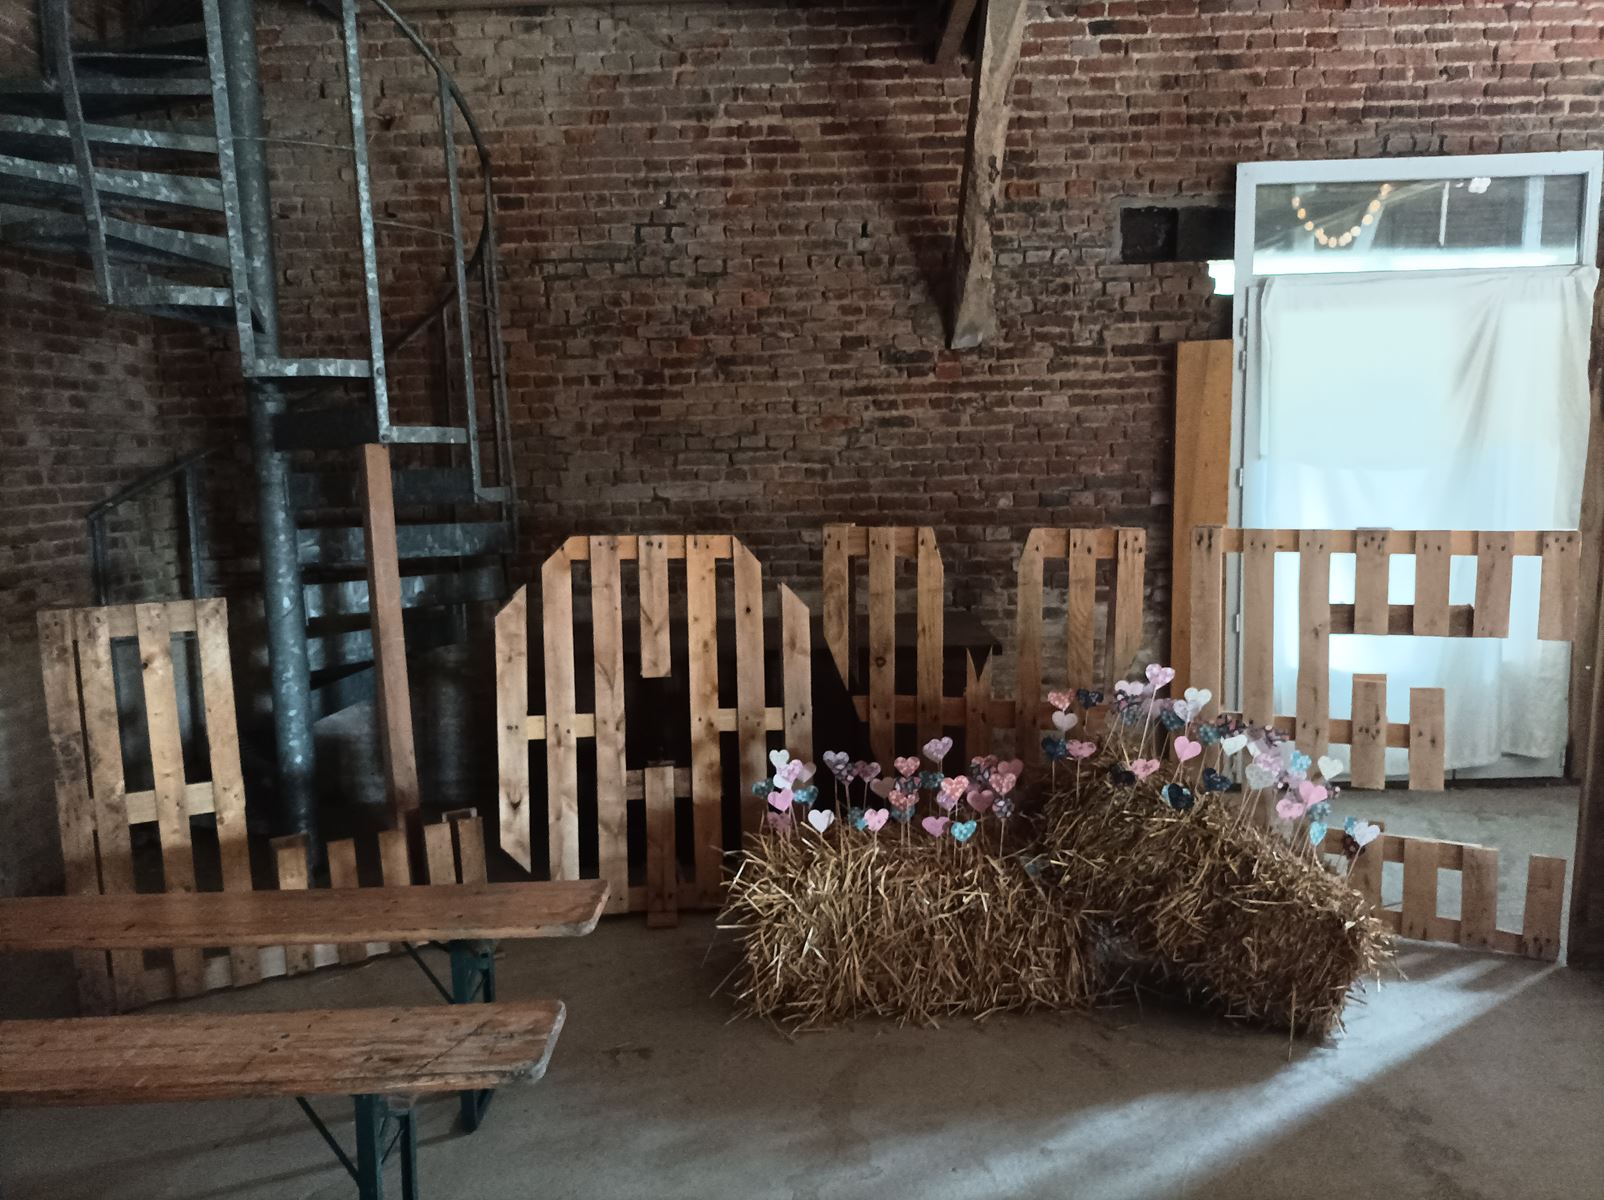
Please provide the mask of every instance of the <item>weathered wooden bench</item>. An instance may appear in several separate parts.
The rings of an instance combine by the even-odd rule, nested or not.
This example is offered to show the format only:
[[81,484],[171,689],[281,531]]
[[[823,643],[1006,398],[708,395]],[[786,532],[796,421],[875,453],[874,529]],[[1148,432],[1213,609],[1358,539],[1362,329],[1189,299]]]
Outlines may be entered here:
[[[512,1081],[537,1079],[543,1074],[564,1020],[564,1006],[556,1000],[447,1007],[406,1007],[237,1014],[140,1015],[0,1022],[0,1106],[87,1106],[288,1096],[296,1099],[357,1185],[360,1200],[383,1200],[385,1161],[399,1154],[402,1200],[419,1200],[414,1098],[431,1094],[487,1091]],[[356,1153],[353,1161],[306,1100],[307,1096],[352,1095],[356,1111]]]

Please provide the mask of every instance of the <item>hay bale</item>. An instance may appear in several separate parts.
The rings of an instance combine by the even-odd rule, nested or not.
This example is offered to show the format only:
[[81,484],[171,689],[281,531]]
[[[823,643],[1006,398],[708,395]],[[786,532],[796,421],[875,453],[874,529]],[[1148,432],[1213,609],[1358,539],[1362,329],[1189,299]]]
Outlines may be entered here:
[[1390,956],[1390,936],[1349,883],[1314,855],[1240,815],[1237,796],[1205,796],[1188,812],[1174,811],[1159,796],[1160,779],[1133,786],[1113,785],[1104,770],[1087,771],[1081,786],[1056,793],[1047,803],[1043,838],[1060,886],[1077,907],[1104,922],[1133,967],[1155,971],[1221,1008],[1227,1016],[1320,1037],[1339,1027],[1347,997]]
[[801,1030],[831,1025],[856,1017],[875,1016],[927,1025],[955,1016],[982,1018],[1004,1010],[1087,1007],[1100,993],[1094,931],[1065,893],[1044,884],[1026,870],[1022,856],[972,844],[902,838],[889,830],[878,837],[837,826],[823,836],[804,826],[791,836],[765,835],[752,839],[731,887],[720,927],[738,931],[744,952],[732,988],[741,1011]]

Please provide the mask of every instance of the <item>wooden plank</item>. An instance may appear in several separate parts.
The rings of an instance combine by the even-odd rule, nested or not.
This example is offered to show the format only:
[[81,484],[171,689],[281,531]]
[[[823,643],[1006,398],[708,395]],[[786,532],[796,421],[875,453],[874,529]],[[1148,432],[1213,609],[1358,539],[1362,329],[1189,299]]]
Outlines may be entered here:
[[1449,580],[1451,557],[1451,533],[1446,531],[1424,531],[1415,533],[1414,542],[1415,566],[1415,588],[1413,606],[1413,633],[1418,636],[1447,636],[1449,632]]
[[1533,855],[1528,859],[1528,876],[1521,936],[1521,953],[1527,957],[1551,962],[1558,960],[1561,934],[1561,918],[1565,901],[1565,881],[1567,862],[1564,858]]
[[[67,890],[71,894],[99,894],[101,883],[96,851],[96,819],[86,771],[74,653],[71,611],[46,609],[37,615],[47,721],[53,757],[55,799]],[[105,1013],[113,1010],[115,994],[110,966],[106,954],[72,946],[81,1009],[87,1013]]]
[[1445,692],[1439,688],[1410,688],[1409,788],[1418,791],[1443,791],[1445,778]]
[[716,717],[718,702],[718,618],[715,565],[707,537],[691,536],[687,548],[688,688],[689,692],[695,879],[694,893],[701,903],[716,904],[722,892],[723,798],[722,755]]
[[[1418,539],[1442,538],[1446,547],[1446,552],[1455,556],[1474,556],[1477,552],[1477,531],[1461,530],[1437,533],[1393,529],[1390,533],[1391,554],[1417,554]],[[1541,556],[1542,531],[1511,531],[1504,534],[1510,541],[1511,553],[1515,556]],[[1357,553],[1357,530],[1325,530],[1328,540],[1328,550],[1333,553]],[[1279,552],[1296,552],[1303,530],[1265,530]],[[1224,534],[1226,552],[1241,551],[1244,531],[1240,529],[1227,529]]]
[[1273,542],[1264,531],[1250,530],[1246,535],[1242,558],[1242,709],[1245,719],[1252,724],[1266,724],[1274,718],[1274,663],[1275,551]]
[[[170,630],[164,605],[143,603],[135,607],[147,727],[158,818],[164,888],[169,892],[192,892],[197,889],[188,815],[184,810],[184,766]],[[177,948],[172,952],[176,995],[187,998],[204,990],[202,955],[198,949]]]
[[782,646],[783,734],[786,746],[797,756],[807,761],[814,760],[811,615],[805,603],[788,586],[780,585],[780,596]]
[[443,820],[423,826],[423,839],[428,882],[431,886],[454,885],[460,882],[457,867],[451,827],[449,822]]
[[984,671],[977,674],[972,653],[966,655],[965,720],[965,758],[972,760],[991,753],[993,725],[990,710],[990,674],[992,661],[989,656]]
[[1385,755],[1388,730],[1387,709],[1387,683],[1385,675],[1355,675],[1352,684],[1352,713],[1350,735],[1350,787],[1362,789],[1382,789],[1386,783]]
[[941,707],[944,671],[944,610],[945,606],[944,569],[934,529],[921,526],[918,535],[916,612],[916,693],[918,700],[917,738],[921,744],[942,735]]
[[[473,809],[450,812],[446,814],[451,826],[456,847],[459,881],[464,884],[485,884],[488,880],[488,872],[483,822]],[[627,870],[622,887],[627,891]],[[620,803],[622,804],[623,785],[621,781],[620,786]]]
[[734,558],[734,579],[737,734],[740,787],[741,828],[744,835],[756,833],[762,823],[765,801],[751,792],[751,786],[770,776],[765,714],[766,706],[765,643],[762,567],[757,559],[743,543],[736,542]]
[[[212,797],[220,855],[221,881],[225,891],[250,891],[253,886],[245,797],[229,643],[226,600],[218,598],[196,600],[197,641],[212,781]],[[261,979],[260,957],[254,948],[236,947],[229,952],[235,987],[255,983]]]
[[495,1087],[541,1076],[564,1020],[562,1002],[552,1000],[421,1007],[134,1016],[8,1022],[0,1048],[0,1102],[10,1105],[71,1106],[303,1095],[430,1094]]
[[391,824],[400,828],[421,803],[416,760],[397,545],[389,446],[373,444],[362,446],[361,471],[364,500],[363,510],[371,631],[376,677],[375,713],[386,774]]
[[1496,531],[1480,531],[1477,536],[1477,569],[1473,637],[1503,638],[1508,636],[1512,581],[1511,541],[1507,533]]
[[1430,938],[1437,913],[1438,889],[1438,842],[1428,839],[1408,838],[1404,840],[1402,921],[1400,934],[1407,938],[1426,940]]
[[895,588],[893,531],[885,526],[869,529],[868,574],[869,600],[869,730],[871,747],[877,759],[884,764],[890,764],[895,754],[894,696],[895,692]]
[[1575,638],[1579,596],[1581,553],[1581,534],[1573,532],[1543,533],[1538,632],[1539,640],[1570,641]]
[[960,184],[960,206],[952,259],[953,269],[950,345],[954,350],[976,347],[995,333],[993,215],[999,198],[1009,115],[1008,97],[1019,56],[1029,10],[1025,0],[988,0],[979,19],[964,159]]
[[410,886],[413,881],[407,830],[380,830],[377,837],[382,880],[385,888],[396,888]]
[[1203,715],[1210,719],[1219,711],[1219,698],[1223,696],[1223,662],[1224,628],[1223,618],[1224,564],[1220,528],[1216,526],[1199,526],[1192,531],[1192,551],[1190,611],[1192,615],[1190,662],[1193,675],[1182,684],[1212,691],[1214,697],[1207,706]]
[[957,61],[968,31],[973,22],[977,0],[951,0],[946,10],[932,56],[936,63],[949,64]]
[[[353,889],[360,886],[358,872],[355,842],[351,838],[327,842],[326,849],[331,889]],[[348,965],[366,960],[368,952],[366,942],[343,941],[337,944],[336,949],[339,963]]]
[[626,738],[625,674],[622,615],[622,580],[616,536],[599,536],[590,538],[591,611],[593,651],[598,872],[610,884],[613,912],[627,912],[628,870],[628,814],[624,795]]
[[1465,846],[1462,851],[1460,921],[1460,945],[1474,949],[1491,949],[1497,932],[1499,853],[1497,849],[1478,846]]
[[[309,885],[308,862],[308,841],[304,833],[274,838],[271,845],[275,861],[278,889],[285,895],[306,891]],[[60,910],[52,914],[50,923],[41,922],[35,936],[48,936],[52,931],[65,932],[70,936],[79,937],[89,930],[81,928],[94,918],[94,912],[76,913],[70,910]],[[275,938],[274,943],[284,941],[285,974],[292,976],[312,971],[316,945]],[[157,936],[157,931],[151,928],[150,914],[147,910],[144,925],[133,925],[123,933],[145,929],[151,932],[138,935],[139,940],[128,948],[143,949],[143,938]],[[170,905],[166,923],[175,931],[166,935],[169,944],[178,940],[177,929],[193,929],[194,917],[181,926],[174,921]],[[12,919],[8,907],[0,904],[0,942],[4,941]],[[233,944],[245,944],[245,938],[229,938]],[[142,901],[135,901],[132,911],[137,912]],[[205,936],[213,936],[208,921]],[[273,893],[255,893],[259,896]]]
[[546,717],[548,857],[550,880],[575,880],[579,878],[578,781],[577,745],[574,724],[576,701],[572,569],[566,550],[557,550],[545,562],[541,568]]
[[1015,753],[1028,764],[1038,764],[1041,758],[1039,722],[1037,716],[1043,696],[1042,673],[1043,564],[1043,531],[1032,529],[1022,550],[1017,569],[1016,610],[1016,704]]
[[645,805],[647,840],[647,928],[673,927],[678,925],[677,898],[678,871],[675,832],[675,804],[673,764],[652,764],[645,769]]
[[1111,679],[1128,678],[1139,665],[1136,661],[1142,644],[1145,574],[1146,533],[1139,529],[1118,529],[1113,591],[1109,603],[1109,673]]
[[[86,607],[71,614],[76,634],[83,715],[83,728],[93,800],[94,825],[99,865],[99,891],[108,894],[130,894],[136,890],[114,669],[106,610]],[[111,956],[111,973],[118,1009],[127,1010],[143,1003],[142,984],[145,970],[142,953],[119,952]],[[156,816],[152,793],[151,820]],[[52,707],[47,694],[47,711]]]
[[838,524],[825,525],[823,547],[823,629],[825,641],[843,684],[850,688],[852,684],[850,633],[852,611],[851,606],[851,568],[847,545],[850,526]]
[[669,590],[668,538],[662,535],[643,535],[638,539],[640,548],[638,574],[640,645],[640,669],[642,678],[667,678],[672,672],[672,655]]
[[1066,588],[1066,685],[1073,688],[1105,688],[1114,681],[1097,670],[1094,621],[1096,598],[1097,555],[1093,531],[1073,529],[1068,531],[1066,549],[1068,576]]
[[1190,680],[1191,532],[1198,525],[1225,525],[1229,521],[1231,409],[1232,402],[1233,348],[1230,339],[1178,343],[1177,349],[1175,399],[1174,486],[1172,497],[1171,612],[1170,663],[1180,681]]
[[1388,589],[1390,564],[1389,535],[1387,530],[1368,529],[1357,531],[1355,596],[1353,630],[1357,634],[1388,634]]
[[1302,531],[1299,541],[1299,658],[1296,711],[1298,747],[1314,758],[1324,754],[1328,747],[1329,699],[1330,558],[1328,537],[1325,531]]
[[531,838],[531,793],[528,722],[528,587],[521,585],[494,619],[498,779],[499,837],[501,849],[526,871],[534,871]]

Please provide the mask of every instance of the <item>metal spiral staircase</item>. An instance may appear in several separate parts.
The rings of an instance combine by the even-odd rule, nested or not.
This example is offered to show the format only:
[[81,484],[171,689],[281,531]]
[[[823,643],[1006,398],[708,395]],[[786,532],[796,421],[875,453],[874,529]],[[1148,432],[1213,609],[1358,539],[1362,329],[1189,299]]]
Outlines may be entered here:
[[[362,696],[373,670],[360,481],[348,450],[373,442],[394,447],[393,489],[410,647],[460,638],[467,604],[499,597],[515,532],[490,164],[484,143],[460,90],[431,50],[385,0],[316,0],[342,47],[356,220],[363,273],[363,354],[346,357],[295,356],[284,351],[252,0],[205,0],[177,6],[188,22],[149,27],[117,43],[74,44],[70,0],[40,0],[44,77],[0,81],[0,242],[88,259],[100,299],[109,305],[235,332],[240,374],[248,386],[274,707],[281,825],[315,834],[311,721]],[[383,301],[363,65],[363,20],[388,23],[435,81],[447,227],[436,232],[447,257],[439,292],[423,310],[391,322]],[[451,359],[439,421],[404,424],[392,419],[391,360],[431,336]],[[468,238],[458,123],[478,158],[480,229]]]

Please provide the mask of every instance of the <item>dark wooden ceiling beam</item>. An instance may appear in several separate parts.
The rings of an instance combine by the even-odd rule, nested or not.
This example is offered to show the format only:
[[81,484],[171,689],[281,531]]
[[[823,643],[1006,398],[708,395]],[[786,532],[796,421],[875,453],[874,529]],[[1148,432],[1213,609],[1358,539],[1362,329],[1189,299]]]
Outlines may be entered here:
[[933,51],[933,61],[940,63],[950,63],[956,61],[959,56],[965,37],[973,21],[979,0],[950,0],[944,21]]
[[950,345],[953,349],[974,348],[995,333],[993,219],[999,196],[1009,114],[1008,95],[1019,57],[1027,16],[1027,0],[987,0],[980,22],[960,195],[960,209],[954,247],[951,302]]

